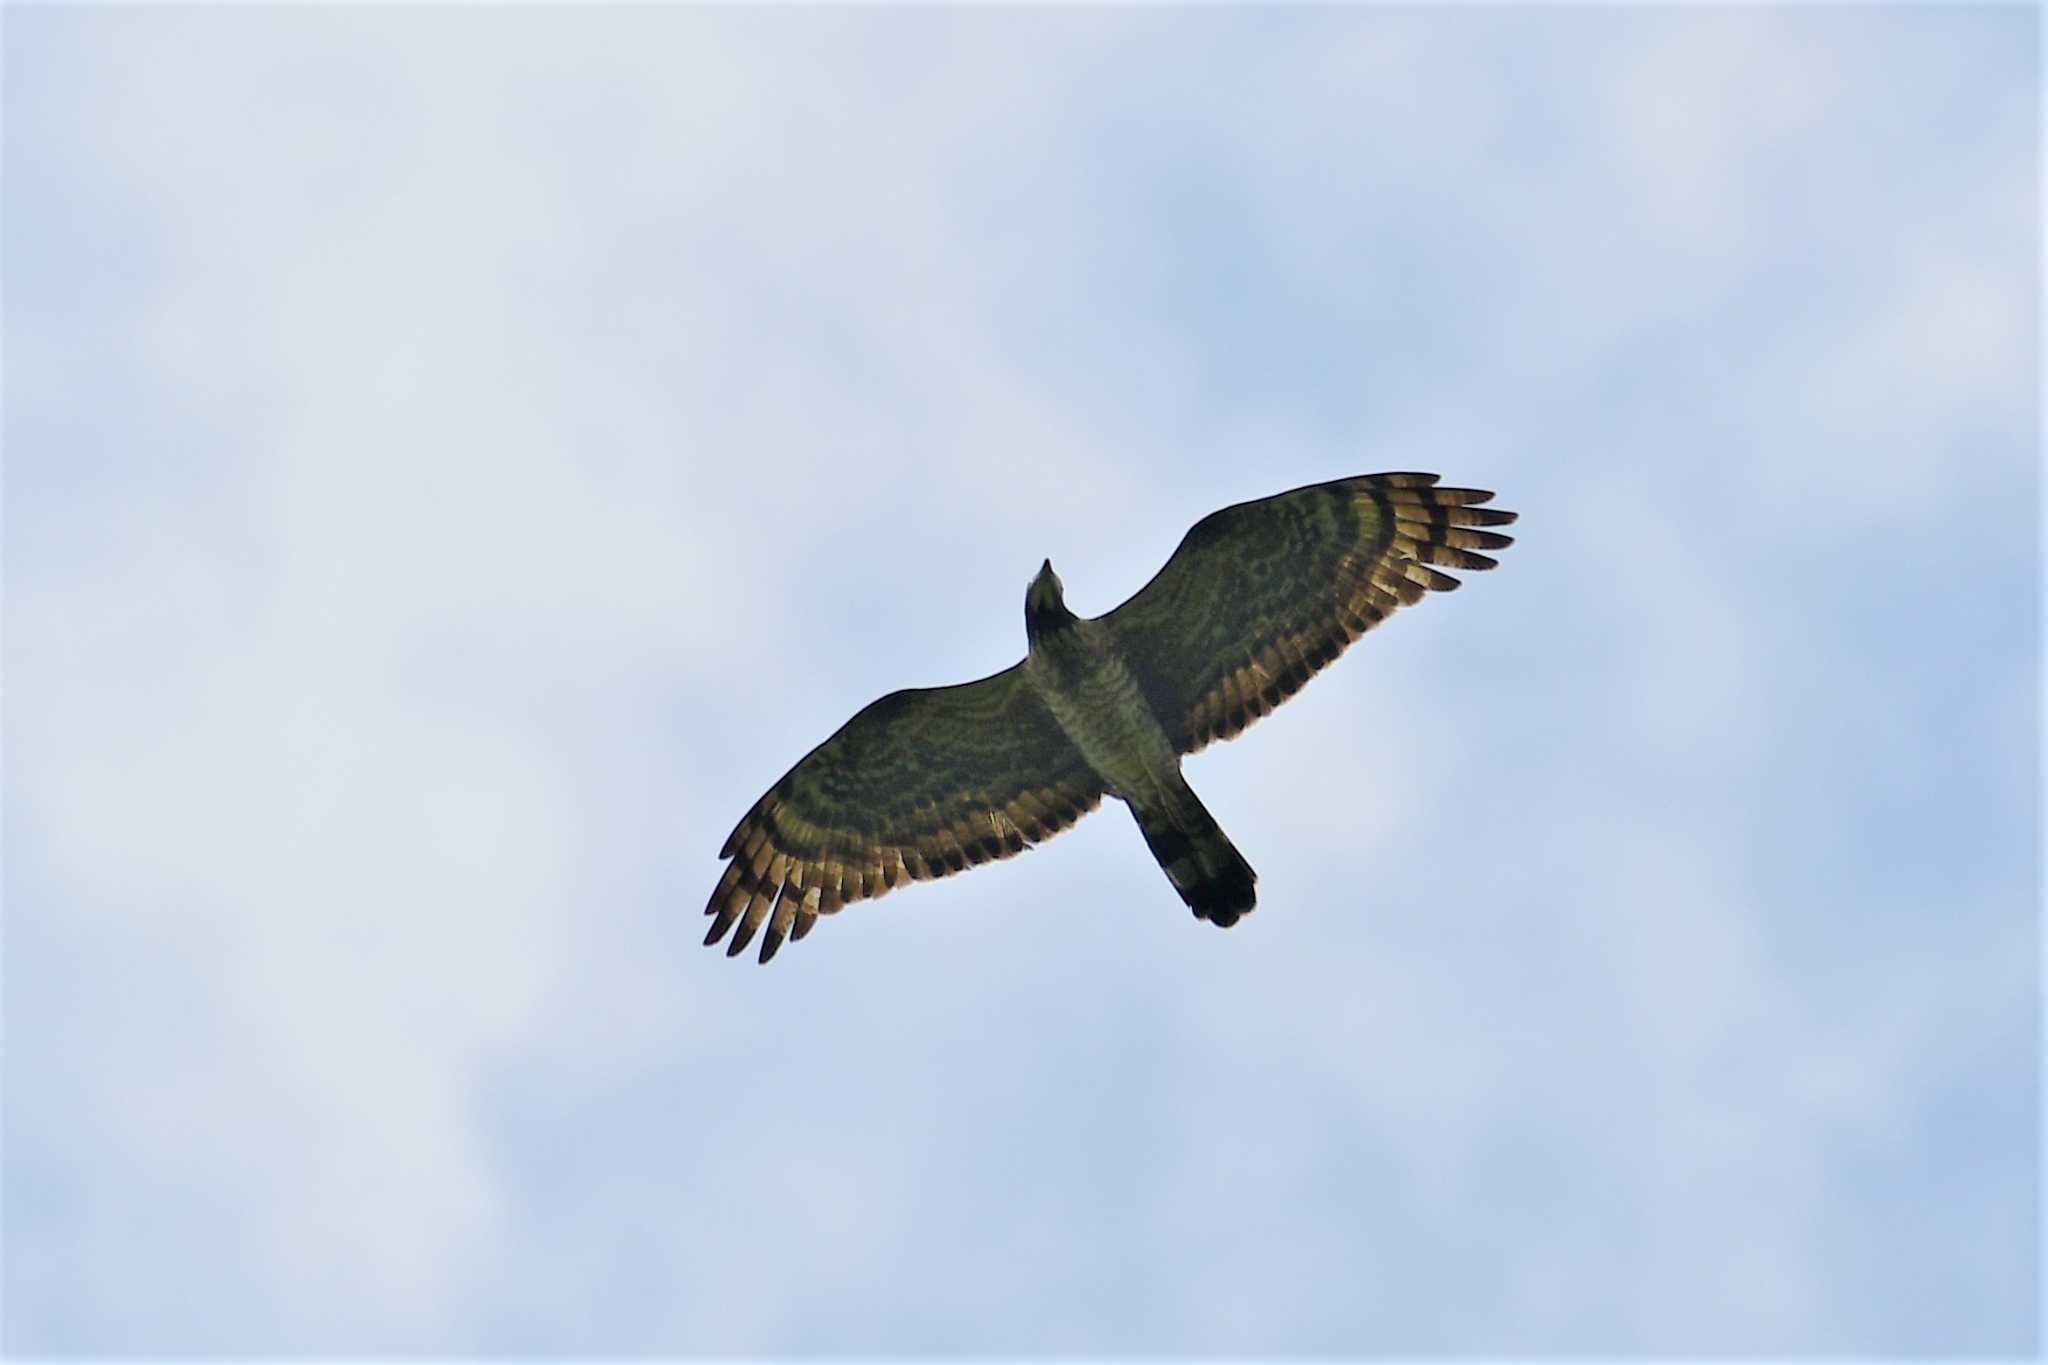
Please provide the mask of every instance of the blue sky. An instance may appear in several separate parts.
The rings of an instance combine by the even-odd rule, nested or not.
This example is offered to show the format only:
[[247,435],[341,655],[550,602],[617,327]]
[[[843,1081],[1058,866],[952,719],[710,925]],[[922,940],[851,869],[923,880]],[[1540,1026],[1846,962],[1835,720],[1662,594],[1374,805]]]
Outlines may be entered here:
[[[1588,10],[9,9],[5,57],[5,1347],[18,1353],[2031,1353],[2039,1315],[2039,43],[2030,9]],[[1030,856],[851,910],[763,971],[696,947],[723,834],[786,765],[877,694],[983,675],[1020,655],[1024,583],[1050,554],[1078,611],[1114,606],[1215,506],[1342,474],[1410,467],[1500,491],[1522,537],[1499,572],[1393,620],[1247,737],[1190,761],[1190,779],[1260,873],[1261,910],[1228,934],[1190,920],[1116,806]]]

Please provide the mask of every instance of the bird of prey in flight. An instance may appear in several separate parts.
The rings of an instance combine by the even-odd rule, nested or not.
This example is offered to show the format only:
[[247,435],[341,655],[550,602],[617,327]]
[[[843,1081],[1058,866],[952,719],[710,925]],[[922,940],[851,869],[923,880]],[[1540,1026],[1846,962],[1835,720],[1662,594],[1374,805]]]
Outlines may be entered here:
[[1489,570],[1512,538],[1485,528],[1513,523],[1516,514],[1486,507],[1491,491],[1438,487],[1435,473],[1382,473],[1332,481],[1225,508],[1198,521],[1154,578],[1115,610],[1087,620],[1070,613],[1049,559],[1030,583],[1025,598],[1026,658],[993,676],[955,686],[897,691],[867,706],[792,768],[741,819],[719,854],[730,860],[707,906],[707,947],[730,936],[727,955],[740,954],[764,926],[759,961],[767,963],[786,939],[802,940],[822,915],[900,886],[1020,853],[1075,823],[1109,794],[1127,803],[1152,854],[1194,916],[1227,928],[1254,907],[1256,874],[1185,781],[1180,758],[1236,734],[1288,698],[1359,636],[1400,607],[1460,584],[1440,569]]

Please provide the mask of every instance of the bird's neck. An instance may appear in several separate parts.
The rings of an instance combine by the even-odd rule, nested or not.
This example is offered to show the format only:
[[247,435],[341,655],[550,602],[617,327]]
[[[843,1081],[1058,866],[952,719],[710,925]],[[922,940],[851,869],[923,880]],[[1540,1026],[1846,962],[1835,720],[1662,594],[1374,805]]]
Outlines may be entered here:
[[1071,632],[1079,618],[1064,606],[1063,601],[1055,599],[1047,602],[1032,601],[1026,604],[1025,619],[1028,643],[1033,651],[1053,645]]

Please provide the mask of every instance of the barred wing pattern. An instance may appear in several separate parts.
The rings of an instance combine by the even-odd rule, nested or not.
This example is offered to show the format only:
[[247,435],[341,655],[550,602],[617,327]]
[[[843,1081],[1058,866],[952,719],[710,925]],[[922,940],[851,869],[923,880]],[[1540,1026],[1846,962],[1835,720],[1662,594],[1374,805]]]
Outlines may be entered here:
[[719,856],[730,860],[705,912],[715,917],[704,942],[714,944],[731,932],[728,955],[741,953],[765,923],[759,961],[768,962],[785,939],[803,939],[819,916],[916,879],[941,877],[990,860],[1012,856],[1072,825],[1102,800],[1101,783],[1026,682],[1021,664],[987,678],[956,686],[895,692],[868,706],[797,764],[757,802],[729,836]]
[[1490,491],[1437,487],[1435,474],[1386,473],[1332,481],[1225,508],[1196,523],[1155,578],[1105,617],[1144,696],[1179,751],[1186,754],[1235,735],[1284,701],[1363,633],[1400,607],[1460,584],[1436,566],[1485,571],[1498,563],[1483,551],[1505,548],[1512,538],[1480,528],[1510,524],[1516,514],[1480,506],[1494,497]]

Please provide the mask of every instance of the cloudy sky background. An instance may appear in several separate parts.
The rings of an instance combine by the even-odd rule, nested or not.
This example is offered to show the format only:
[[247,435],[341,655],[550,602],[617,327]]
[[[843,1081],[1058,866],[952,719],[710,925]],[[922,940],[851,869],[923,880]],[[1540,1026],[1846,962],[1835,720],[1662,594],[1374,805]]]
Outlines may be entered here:
[[[14,1352],[2030,1352],[2037,1344],[2039,883],[2038,16],[2009,9],[709,11],[9,9],[5,53],[5,1347]],[[1251,735],[1190,762],[1193,783],[1261,873],[1261,912],[1226,935],[1190,920],[1115,805],[1033,855],[849,912],[763,970],[697,948],[719,840],[784,767],[876,694],[983,675],[1020,655],[1024,583],[1050,554],[1083,612],[1112,607],[1212,508],[1313,480],[1392,467],[1496,489],[1524,518],[1501,571],[1395,619]]]

